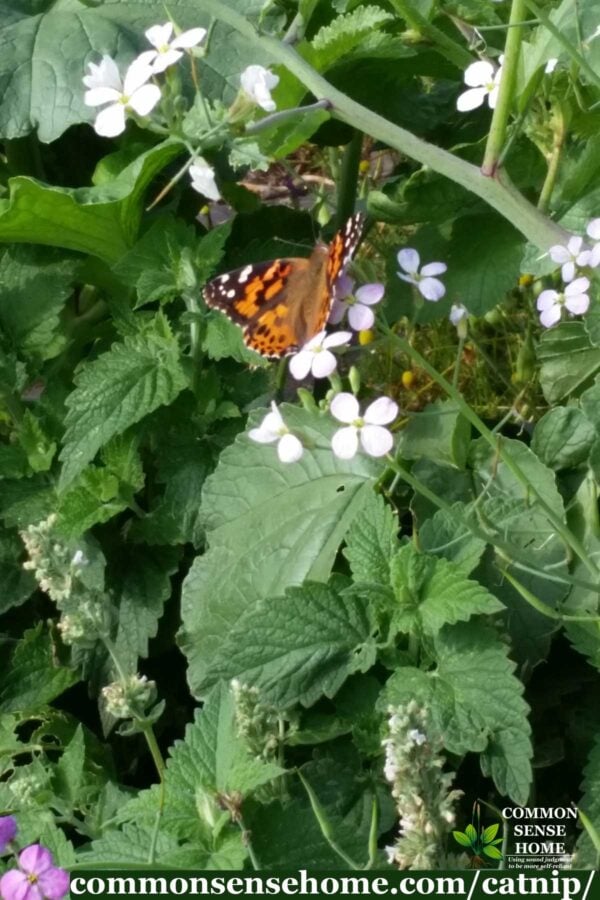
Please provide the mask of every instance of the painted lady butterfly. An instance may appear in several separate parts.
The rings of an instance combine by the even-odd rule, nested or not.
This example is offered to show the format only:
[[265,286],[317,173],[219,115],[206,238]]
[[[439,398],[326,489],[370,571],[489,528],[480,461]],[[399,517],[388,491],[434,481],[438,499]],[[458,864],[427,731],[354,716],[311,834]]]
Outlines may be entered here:
[[336,280],[354,255],[363,230],[364,216],[358,212],[348,220],[343,230],[339,231],[330,244],[317,243],[309,258],[284,258],[246,266],[214,278],[204,287],[204,297],[208,306],[222,311],[235,323],[242,327],[245,344],[263,356],[277,358],[294,353],[325,327],[330,313]]

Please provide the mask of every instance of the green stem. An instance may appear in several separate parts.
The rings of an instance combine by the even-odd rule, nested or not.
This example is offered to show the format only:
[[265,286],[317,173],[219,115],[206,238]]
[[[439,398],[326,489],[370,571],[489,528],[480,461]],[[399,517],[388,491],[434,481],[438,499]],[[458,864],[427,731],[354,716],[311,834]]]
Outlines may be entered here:
[[301,114],[308,112],[321,110],[325,111],[329,109],[330,105],[327,100],[323,99],[314,103],[282,110],[260,119],[256,122],[249,123],[245,128],[246,135],[254,135],[267,129],[278,125]]
[[569,529],[528,478],[503,444],[502,440],[489,429],[464,399],[459,391],[455,388],[405,339],[388,329],[390,336],[402,352],[410,356],[444,391],[456,404],[460,412],[475,428],[484,439],[494,450],[512,473],[536,500],[545,513],[549,521],[567,546],[575,553],[594,577],[598,576],[598,569],[579,540]]
[[481,198],[514,225],[529,240],[543,251],[558,243],[566,243],[569,233],[542,214],[520,194],[504,172],[493,178],[485,177],[480,169],[445,150],[430,144],[356,102],[335,88],[306,62],[293,48],[267,36],[259,36],[250,22],[232,8],[216,0],[203,0],[203,10],[223,21],[243,36],[250,47],[272,63],[284,65],[317,99],[328,99],[332,104],[335,117],[449,178]]
[[517,591],[528,604],[538,612],[547,617],[561,622],[587,623],[587,624],[600,622],[600,616],[592,616],[588,615],[576,616],[565,614],[553,609],[545,604],[534,595],[520,582],[505,569],[500,569],[502,574]]
[[455,41],[434,25],[407,0],[390,0],[391,5],[407,23],[411,27],[425,38],[435,45],[435,49],[442,53],[448,60],[452,62],[460,69],[464,69],[474,61],[473,56],[460,44]]
[[368,861],[365,867],[367,870],[373,868],[377,858],[378,848],[377,844],[378,836],[379,814],[379,807],[376,793],[373,794],[371,817],[368,846],[369,854]]
[[548,210],[557,178],[566,134],[566,130],[564,124],[564,119],[561,111],[557,111],[558,120],[554,133],[553,147],[548,157],[548,164],[547,171],[537,205],[539,210],[545,213]]
[[350,141],[345,148],[342,161],[338,189],[336,226],[339,231],[347,220],[354,212],[357,190],[362,149],[363,136],[360,131],[355,131]]
[[[523,30],[521,26],[508,29],[504,53],[504,60],[497,101],[493,114],[485,150],[482,171],[484,175],[493,176],[496,171],[499,158],[505,143],[508,123],[515,89]],[[524,0],[512,0],[512,4],[509,24],[521,23],[525,16],[525,9]]]
[[454,369],[453,373],[452,386],[455,390],[458,390],[458,386],[462,356],[465,342],[465,337],[460,337],[459,339]]
[[331,848],[344,862],[350,869],[355,870],[360,868],[358,864],[353,860],[342,850],[334,839],[331,826],[319,801],[311,786],[305,779],[299,769],[297,773],[300,780],[307,793],[313,813],[317,821],[323,836]]
[[538,17],[545,27],[565,49],[567,53],[580,69],[584,72],[591,83],[600,89],[600,77],[588,63],[585,58],[564,35],[562,31],[554,24],[550,18],[538,5],[534,0],[523,0],[524,4],[534,15]]
[[202,350],[202,324],[200,320],[200,307],[196,295],[192,292],[186,292],[184,299],[188,312],[193,315],[190,325],[190,355],[192,363],[192,390],[197,397],[199,391],[202,368],[203,351]]

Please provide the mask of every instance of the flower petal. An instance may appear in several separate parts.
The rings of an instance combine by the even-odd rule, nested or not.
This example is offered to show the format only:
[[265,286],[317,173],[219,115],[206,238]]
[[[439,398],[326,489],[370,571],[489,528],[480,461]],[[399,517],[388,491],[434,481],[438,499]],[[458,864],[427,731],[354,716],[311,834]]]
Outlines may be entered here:
[[354,285],[354,280],[344,272],[338,276],[334,286],[334,295],[337,300],[342,300],[350,294],[352,293]]
[[347,460],[354,457],[358,448],[358,440],[357,429],[353,426],[348,426],[337,431],[333,436],[331,444],[333,452],[338,458]]
[[0,879],[0,896],[6,900],[37,900],[38,892],[37,897],[33,890],[34,888],[25,873],[17,869],[12,869],[5,873]]
[[352,332],[346,331],[337,331],[339,332],[334,332],[325,336],[322,342],[322,346],[327,349],[333,347],[340,346],[348,343],[352,337]]
[[164,52],[157,54],[152,66],[152,70],[154,74],[159,74],[179,61],[184,56],[183,51],[172,48]]
[[343,300],[334,299],[328,321],[331,324],[339,324],[344,317],[348,306]]
[[147,51],[143,51],[136,59],[137,62],[144,65],[150,66],[154,72],[153,66],[155,62],[160,55],[157,50],[149,50]]
[[429,277],[439,275],[445,273],[447,270],[447,265],[442,262],[433,262],[423,266],[421,270],[421,276],[425,277]]
[[152,84],[146,84],[138,89],[130,98],[128,106],[132,108],[139,116],[147,116],[160,100],[161,96],[160,88],[156,85]]
[[561,275],[562,279],[565,283],[569,283],[574,279],[575,275],[575,263],[571,260],[564,263],[561,268]]
[[113,103],[119,100],[121,96],[120,92],[111,87],[95,87],[85,92],[84,97],[84,102],[86,105],[94,107],[108,103]]
[[137,58],[130,65],[125,74],[123,92],[126,97],[130,97],[143,85],[152,77],[152,68],[143,61]]
[[333,373],[337,366],[337,360],[334,354],[325,349],[313,356],[312,367],[312,375],[316,378],[323,378],[327,377]]
[[158,50],[168,44],[169,44],[171,36],[173,32],[173,25],[170,21],[162,25],[156,25],[152,26],[145,31],[145,36],[149,43]]
[[418,285],[418,289],[422,296],[428,301],[437,302],[445,295],[446,289],[442,282],[435,278],[428,277],[421,280]]
[[536,305],[538,310],[547,310],[557,303],[559,295],[557,291],[553,289],[549,289],[541,292],[537,299]]
[[41,893],[46,900],[60,900],[68,893],[70,882],[70,878],[68,873],[63,869],[53,866],[38,877]]
[[396,272],[397,276],[402,280],[406,282],[416,286],[418,283],[418,279],[415,278],[408,275],[405,275],[399,272]]
[[370,404],[366,410],[363,417],[365,422],[371,425],[383,425],[390,424],[398,416],[398,406],[396,402],[385,396],[379,398]]
[[572,255],[566,246],[560,245],[554,245],[549,250],[549,255],[552,261],[561,264],[571,261]]
[[561,317],[561,306],[557,303],[548,308],[544,309],[541,314],[540,317],[541,324],[546,327],[550,327],[558,322]]
[[201,158],[197,158],[196,162],[190,168],[190,175],[192,179],[192,188],[213,201],[219,200],[221,196],[216,183],[214,170],[206,161]]
[[374,325],[375,317],[373,311],[367,306],[358,303],[350,307],[348,315],[348,320],[351,327],[356,331],[363,331],[368,330]]
[[286,463],[292,463],[297,461],[302,457],[303,451],[303,447],[301,441],[294,435],[289,433],[282,436],[278,443],[277,450],[278,456],[281,462]]
[[586,228],[587,234],[594,240],[600,240],[600,218],[595,218],[589,222]]
[[325,329],[324,329],[312,337],[300,350],[314,351],[316,349],[321,349],[322,346],[327,333]]
[[252,441],[263,444],[271,443],[279,438],[279,434],[273,432],[264,428],[262,423],[259,427],[250,429],[248,432],[248,436]]
[[576,257],[580,251],[582,247],[583,243],[583,238],[577,235],[573,235],[569,240],[567,244],[567,249],[572,257]]
[[207,32],[205,28],[197,27],[185,31],[176,37],[171,43],[171,47],[175,49],[181,48],[184,49],[188,49],[199,45],[203,40]]
[[590,253],[588,261],[588,265],[592,268],[596,268],[600,263],[600,243],[595,244]]
[[473,88],[485,85],[493,81],[494,73],[494,67],[490,62],[482,60],[473,63],[468,66],[464,73],[464,83]]
[[330,406],[330,413],[339,421],[348,424],[356,420],[359,416],[359,404],[355,396],[348,392],[340,392],[333,397]]
[[450,311],[449,316],[450,323],[456,326],[461,321],[468,316],[468,311],[464,305],[460,304],[453,304]]
[[374,305],[381,301],[384,295],[385,289],[384,285],[380,283],[369,283],[360,287],[355,294],[356,300],[361,304],[369,306]]
[[481,106],[483,103],[487,92],[485,88],[481,87],[474,87],[460,94],[456,100],[456,104],[458,111],[465,112],[470,111]]
[[106,137],[114,137],[122,133],[125,129],[125,106],[121,103],[117,103],[109,106],[102,110],[97,116],[94,125],[94,129],[98,135]]
[[586,277],[580,277],[569,283],[565,290],[565,296],[568,297],[583,293],[584,293],[590,288],[590,280]]
[[39,844],[32,844],[22,850],[18,857],[19,865],[23,871],[27,873],[38,874],[45,871],[52,866],[53,860],[51,851]]
[[499,87],[497,83],[496,85],[488,94],[488,104],[491,109],[495,109],[497,102],[499,91]]
[[420,263],[420,257],[418,251],[412,248],[404,248],[398,252],[397,257],[398,264],[406,272],[412,275],[416,274],[418,271]]
[[571,296],[565,296],[565,306],[569,312],[576,315],[580,315],[586,313],[589,307],[590,299],[588,295],[584,293]]
[[310,350],[301,350],[291,357],[289,365],[289,369],[293,377],[297,380],[302,380],[307,377],[307,376],[310,371],[314,355]]
[[369,456],[376,457],[380,457],[389,453],[393,446],[393,435],[389,430],[378,425],[371,425],[367,424],[361,429],[360,436],[360,441],[364,450]]

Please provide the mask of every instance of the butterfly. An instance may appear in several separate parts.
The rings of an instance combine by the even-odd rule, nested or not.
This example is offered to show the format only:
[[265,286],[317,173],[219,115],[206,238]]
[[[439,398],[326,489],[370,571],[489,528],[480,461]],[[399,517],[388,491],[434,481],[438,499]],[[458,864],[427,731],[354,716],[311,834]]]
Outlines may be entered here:
[[219,276],[207,283],[204,289],[204,298],[207,305],[225,313],[231,321],[242,327],[244,341],[247,346],[265,357],[278,358],[294,353],[325,327],[330,314],[336,281],[354,255],[362,234],[364,218],[360,212],[347,220],[344,228],[337,233],[330,244],[318,242],[308,258],[282,258],[256,264],[250,264]]

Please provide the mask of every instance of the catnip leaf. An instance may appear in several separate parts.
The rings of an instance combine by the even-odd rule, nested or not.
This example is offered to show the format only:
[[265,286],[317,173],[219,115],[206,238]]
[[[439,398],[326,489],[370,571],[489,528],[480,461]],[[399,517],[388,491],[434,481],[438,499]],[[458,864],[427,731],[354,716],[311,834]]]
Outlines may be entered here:
[[390,559],[398,544],[398,525],[391,508],[380,495],[373,492],[367,497],[362,509],[349,528],[343,553],[349,562],[354,582],[369,582],[389,584],[389,569]]

